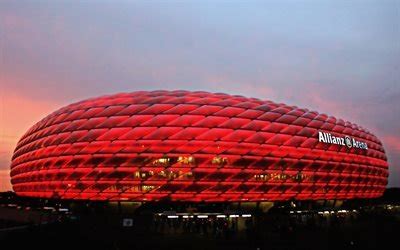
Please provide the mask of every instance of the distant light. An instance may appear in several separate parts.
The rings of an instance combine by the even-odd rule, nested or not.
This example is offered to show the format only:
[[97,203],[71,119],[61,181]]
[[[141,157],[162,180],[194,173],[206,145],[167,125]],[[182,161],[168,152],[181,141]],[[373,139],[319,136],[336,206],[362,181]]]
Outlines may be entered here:
[[302,213],[302,211],[297,211],[297,213]]
[[167,217],[167,218],[172,219],[179,218],[179,216],[175,215],[170,215],[168,216]]
[[329,211],[324,211],[324,214],[329,214]]
[[188,215],[184,215],[181,217],[185,218],[189,218],[189,216]]
[[230,218],[235,218],[239,217],[239,215],[229,215]]
[[218,215],[215,217],[220,218],[226,218],[226,215]]
[[197,218],[208,218],[208,215],[198,215]]
[[243,214],[242,217],[251,217],[251,214]]
[[66,208],[59,208],[59,211],[62,212],[67,212],[70,210]]
[[293,214],[294,212],[295,211],[290,211],[290,214]]

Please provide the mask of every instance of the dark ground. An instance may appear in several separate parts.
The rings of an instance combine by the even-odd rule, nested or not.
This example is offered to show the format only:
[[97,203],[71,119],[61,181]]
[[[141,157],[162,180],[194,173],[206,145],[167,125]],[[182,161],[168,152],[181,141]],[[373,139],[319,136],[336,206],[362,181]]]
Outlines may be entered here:
[[125,228],[115,223],[119,218],[102,215],[86,215],[74,220],[69,219],[38,226],[29,226],[25,228],[0,232],[1,245],[16,249],[28,248],[33,249],[148,249],[392,249],[397,242],[400,228],[400,220],[398,214],[381,211],[375,212],[361,212],[357,215],[337,216],[308,215],[301,217],[296,215],[280,214],[265,214],[249,219],[255,223],[244,223],[248,226],[242,230],[233,230],[230,225],[221,231],[217,231],[212,222],[208,222],[204,225],[188,227],[181,219],[165,219],[164,226],[160,222],[156,223],[150,215],[134,218],[134,226],[130,228]]
[[[278,204],[266,212],[252,210],[252,218],[241,218],[218,219],[212,216],[207,219],[173,219],[169,219],[165,216],[157,216],[155,210],[151,211],[146,207],[132,211],[112,212],[104,208],[103,204],[94,204],[92,208],[85,203],[75,210],[69,205],[70,211],[66,213],[44,210],[45,207],[58,205],[63,206],[69,204],[32,199],[25,200],[10,193],[4,193],[0,200],[0,249],[68,249],[72,250],[79,249],[111,250],[116,249],[191,249],[195,250],[210,249],[271,249],[330,250],[363,249],[397,249],[400,229],[400,189],[388,189],[383,197],[375,200],[350,201],[338,207],[310,207],[310,203],[300,208],[287,207],[282,210]],[[133,227],[122,227],[123,218],[132,218]],[[221,209],[221,207],[205,207],[209,209]],[[156,211],[166,211],[164,206]]]

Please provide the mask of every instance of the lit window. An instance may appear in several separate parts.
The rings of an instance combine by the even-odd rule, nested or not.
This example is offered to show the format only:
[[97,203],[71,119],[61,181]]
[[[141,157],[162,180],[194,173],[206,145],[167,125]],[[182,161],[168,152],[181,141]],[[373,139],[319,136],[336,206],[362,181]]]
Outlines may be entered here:
[[221,157],[217,156],[212,159],[212,164],[223,165],[228,163],[228,159],[225,157]]
[[257,180],[265,181],[270,179],[270,175],[268,174],[256,174],[255,176],[254,174],[254,179]]
[[294,174],[293,179],[296,181],[301,181],[305,179],[306,179],[306,175],[299,173],[295,175]]
[[149,185],[142,185],[142,191],[150,191],[156,188],[154,187],[156,186]]
[[190,156],[186,157],[188,156],[180,156],[177,161],[179,162],[177,163],[186,164],[193,164],[195,161],[194,157]]
[[163,157],[164,158],[160,158],[153,161],[153,165],[165,165],[169,164],[170,160],[169,158]]

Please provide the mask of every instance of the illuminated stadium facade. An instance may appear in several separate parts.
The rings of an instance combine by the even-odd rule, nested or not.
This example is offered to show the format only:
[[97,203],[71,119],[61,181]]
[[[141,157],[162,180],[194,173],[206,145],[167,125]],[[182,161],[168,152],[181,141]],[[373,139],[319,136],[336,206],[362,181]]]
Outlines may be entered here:
[[198,202],[245,201],[267,201],[372,198],[381,196],[387,184],[388,172],[387,159],[381,142],[367,130],[355,124],[309,110],[262,100],[216,93],[179,91],[142,91],[93,98],[75,103],[62,108],[46,117],[31,128],[19,141],[13,156],[11,168],[11,178],[14,191],[21,196],[67,199],[153,201],[165,200]]

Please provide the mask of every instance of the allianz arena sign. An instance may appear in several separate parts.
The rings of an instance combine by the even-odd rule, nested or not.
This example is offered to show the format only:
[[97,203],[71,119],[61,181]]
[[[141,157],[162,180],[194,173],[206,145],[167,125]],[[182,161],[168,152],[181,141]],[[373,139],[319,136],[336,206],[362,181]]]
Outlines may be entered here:
[[358,148],[366,150],[368,150],[368,148],[367,143],[360,141],[359,141],[352,137],[348,136],[335,136],[330,133],[319,131],[318,135],[319,139],[319,142],[321,142],[329,144],[335,144],[339,145],[346,146],[349,148]]

